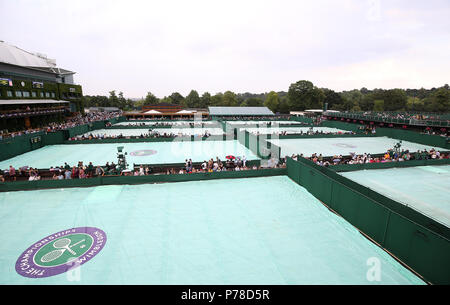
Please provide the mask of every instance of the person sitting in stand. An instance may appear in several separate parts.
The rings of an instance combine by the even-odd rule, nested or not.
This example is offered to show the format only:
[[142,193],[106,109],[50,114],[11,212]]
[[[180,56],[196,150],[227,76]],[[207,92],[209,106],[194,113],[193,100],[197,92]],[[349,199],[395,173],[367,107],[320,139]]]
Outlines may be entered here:
[[96,176],[104,176],[105,172],[102,167],[98,166],[97,167],[95,171]]
[[86,178],[86,175],[84,167],[83,166],[81,167],[80,168],[78,173],[79,179],[83,179]]
[[79,178],[78,177],[78,168],[74,166],[72,168],[71,175],[71,179]]
[[93,176],[94,172],[94,168],[92,162],[89,162],[89,164],[86,170],[87,177],[89,177],[89,178]]
[[11,165],[10,164],[9,170],[9,174],[10,178],[12,181],[16,181],[16,172],[15,168]]

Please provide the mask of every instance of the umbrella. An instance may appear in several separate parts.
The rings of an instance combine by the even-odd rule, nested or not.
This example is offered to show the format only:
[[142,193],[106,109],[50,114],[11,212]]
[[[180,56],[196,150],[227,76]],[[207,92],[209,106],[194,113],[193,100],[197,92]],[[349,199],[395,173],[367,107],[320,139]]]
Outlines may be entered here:
[[226,159],[230,159],[231,160],[236,158],[232,155],[228,155],[227,157],[226,155]]

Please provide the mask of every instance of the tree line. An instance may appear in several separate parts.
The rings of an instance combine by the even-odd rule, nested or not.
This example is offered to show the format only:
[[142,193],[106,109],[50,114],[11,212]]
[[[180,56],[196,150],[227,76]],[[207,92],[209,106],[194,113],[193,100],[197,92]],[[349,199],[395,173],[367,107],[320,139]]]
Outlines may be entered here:
[[177,104],[187,108],[196,108],[205,109],[209,106],[266,106],[275,113],[289,113],[289,111],[301,111],[307,109],[323,109],[325,102],[329,109],[343,111],[411,111],[450,112],[450,89],[448,84],[438,88],[426,89],[376,89],[370,90],[366,88],[356,89],[350,91],[336,92],[327,88],[318,88],[311,82],[304,79],[290,85],[287,92],[282,91],[278,92],[273,91],[258,94],[248,93],[236,93],[229,91],[212,94],[205,92],[201,95],[195,90],[191,90],[189,94],[185,97],[177,91],[168,96],[161,98],[156,97],[153,93],[148,92],[145,98],[135,101],[124,97],[122,92],[110,91],[108,96],[84,96],[84,107],[117,107],[125,111],[138,110],[144,105],[152,105],[162,103]]

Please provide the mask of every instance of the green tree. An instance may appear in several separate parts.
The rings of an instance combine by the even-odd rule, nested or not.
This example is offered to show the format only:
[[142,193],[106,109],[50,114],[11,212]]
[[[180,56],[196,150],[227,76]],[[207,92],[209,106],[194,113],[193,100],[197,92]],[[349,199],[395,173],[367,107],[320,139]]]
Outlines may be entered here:
[[302,110],[316,108],[322,109],[324,98],[325,100],[325,95],[322,90],[314,86],[312,82],[303,80],[297,82],[290,85],[288,92],[288,98],[291,110]]
[[328,109],[333,109],[340,110],[335,108],[340,108],[344,104],[344,100],[341,95],[334,91],[330,89],[324,88],[322,90],[325,96],[324,100],[323,102],[328,104]]
[[160,99],[159,103],[161,103],[172,104],[173,102],[171,98],[169,97],[165,97],[161,99]]
[[123,92],[119,92],[118,97],[118,104],[120,109],[124,110],[128,108],[128,104],[126,99],[124,97]]
[[223,106],[224,104],[223,99],[223,95],[222,93],[219,93],[215,94],[215,95],[211,97],[211,105],[214,106]]
[[[358,103],[362,110],[373,110],[375,106],[376,94],[377,93],[368,93],[370,94],[363,95]],[[383,101],[383,108],[384,106],[383,95],[380,95],[377,100],[382,101]]]
[[200,98],[198,92],[194,90],[191,90],[184,100],[184,103],[186,107],[191,108],[195,108],[200,106]]
[[427,105],[427,109],[428,111],[437,112],[448,112],[450,109],[450,90],[444,87],[440,87],[442,88],[437,89],[429,98],[425,99]]
[[406,108],[407,100],[407,96],[404,90],[400,89],[390,89],[392,90],[387,90],[383,92],[384,107],[385,111],[392,111],[403,110]]
[[109,92],[110,96],[109,94],[109,107],[119,107],[119,100],[115,92],[115,90]]
[[106,96],[94,96],[90,97],[90,107],[107,107],[110,105],[109,102],[109,98]]
[[284,97],[281,97],[278,109],[278,112],[285,114],[288,114],[290,112],[290,108],[288,98],[287,96],[282,96]]
[[212,104],[211,94],[207,92],[204,92],[200,99],[200,103],[199,108],[206,108]]
[[280,101],[279,97],[277,93],[273,91],[271,91],[267,96],[266,100],[264,102],[264,106],[268,107],[272,112],[277,112],[280,105]]
[[246,107],[253,107],[262,106],[264,102],[261,98],[252,97],[247,99],[242,103],[239,105]]
[[382,100],[375,100],[374,103],[373,111],[384,111],[384,101]]
[[144,100],[143,106],[144,105],[154,105],[159,103],[159,99],[154,95],[150,92],[148,92]]
[[424,100],[417,97],[408,97],[406,108],[409,111],[424,111],[425,109],[425,107]]
[[184,97],[179,93],[177,92],[173,92],[169,97],[171,101],[172,104],[183,105],[184,101]]
[[343,110],[347,111],[353,109],[357,105],[359,109],[363,108],[359,105],[363,104],[363,97],[364,95],[359,91],[361,90],[354,89],[356,90],[346,91],[342,92],[341,95],[344,100],[344,102],[342,106],[342,109],[336,109],[339,110]]
[[235,93],[234,93],[230,91],[226,91],[223,96],[223,106],[236,106],[238,105],[238,101]]

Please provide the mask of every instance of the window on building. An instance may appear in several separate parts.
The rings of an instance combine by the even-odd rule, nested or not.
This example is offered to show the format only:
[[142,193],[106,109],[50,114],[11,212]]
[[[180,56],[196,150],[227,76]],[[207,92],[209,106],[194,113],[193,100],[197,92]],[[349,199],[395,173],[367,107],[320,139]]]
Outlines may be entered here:
[[53,98],[55,98],[55,93],[53,91],[51,94],[52,99]]
[[23,97],[28,97],[26,98],[30,97],[30,92],[26,91],[21,92],[23,93]]
[[32,97],[36,97],[37,95],[38,94],[34,91],[31,92]]
[[42,92],[40,92],[40,97],[44,97],[44,93]]
[[46,92],[45,95],[46,97],[50,97],[50,93],[48,92]]
[[7,91],[7,96],[10,97],[14,96],[13,95],[12,91],[7,90],[9,91]]
[[22,97],[22,91],[15,91],[15,96],[18,97]]

